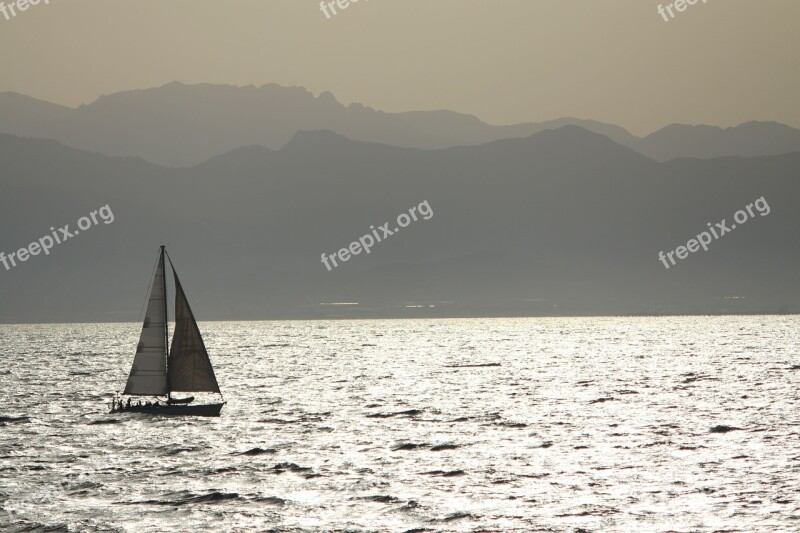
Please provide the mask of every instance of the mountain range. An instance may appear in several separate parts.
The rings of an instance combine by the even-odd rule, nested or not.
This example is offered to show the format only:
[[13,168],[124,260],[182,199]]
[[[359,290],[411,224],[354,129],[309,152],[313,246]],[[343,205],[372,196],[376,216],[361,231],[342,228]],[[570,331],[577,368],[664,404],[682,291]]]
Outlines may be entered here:
[[442,110],[387,113],[356,103],[344,107],[329,91],[316,96],[302,87],[284,87],[274,84],[240,87],[208,84],[188,85],[175,82],[156,88],[127,91],[104,96],[89,104],[71,108],[8,92],[0,93],[0,133],[56,140],[67,146],[111,156],[136,157],[164,166],[189,167],[243,146],[257,145],[279,150],[299,131],[330,130],[352,139],[409,148],[437,149],[482,144],[502,139],[527,137],[545,130],[574,125],[599,134],[658,161],[687,157],[702,158],[773,155],[800,151],[800,130],[774,122],[750,122],[731,128],[672,124],[641,139],[621,127],[596,121],[567,118],[543,122],[500,126],[488,124],[471,115]]
[[[119,138],[142,107],[120,105],[119,99],[141,102],[184,90],[182,86],[120,94],[73,111],[31,104],[23,97],[17,115],[1,104],[3,127],[26,129],[25,136],[0,134],[0,222],[3,228],[0,250],[10,253],[79,218],[108,203],[115,216],[113,224],[100,224],[6,272],[0,265],[0,322],[135,320],[144,300],[159,245],[166,242],[199,320],[296,318],[777,312],[798,310],[800,254],[795,240],[800,223],[798,208],[800,153],[657,161],[606,136],[574,124],[477,144],[423,149],[350,139],[339,132],[323,130],[293,132],[292,103],[286,101],[285,128],[272,136],[291,135],[279,149],[244,143],[262,133],[247,128],[251,117],[240,116],[233,149],[190,167],[163,166],[145,159],[192,160],[201,156],[193,142],[171,139],[187,150],[166,148],[160,159],[133,153],[186,133],[193,140],[223,139],[234,122],[210,100],[193,136],[173,118],[190,116],[198,102],[164,113],[155,126],[145,114],[131,131],[130,157],[114,157],[34,136],[49,126],[101,144],[100,124],[108,125],[106,149],[126,147]],[[758,216],[667,270],[658,259],[658,252],[676,249],[708,227],[762,197],[771,206],[768,216]],[[321,253],[332,254],[386,222],[426,200],[434,213],[430,220],[419,220],[329,272],[321,262]],[[429,141],[443,143],[449,128],[422,127],[431,114],[390,115],[351,106],[340,111],[343,117],[353,111],[375,119],[360,126],[363,132],[424,133]],[[256,98],[271,91],[306,102],[305,91],[245,88]],[[321,109],[339,109],[331,97],[313,99]],[[227,94],[227,88],[202,87],[211,93]],[[217,134],[209,117],[216,113],[220,122]],[[390,129],[404,119],[408,129]],[[144,131],[156,136],[141,144]]]

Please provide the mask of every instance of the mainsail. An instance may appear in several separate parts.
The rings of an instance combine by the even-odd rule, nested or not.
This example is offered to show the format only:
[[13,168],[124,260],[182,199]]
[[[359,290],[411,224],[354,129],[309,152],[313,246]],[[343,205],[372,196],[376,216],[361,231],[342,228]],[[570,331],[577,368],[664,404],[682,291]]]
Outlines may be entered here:
[[218,384],[204,343],[196,322],[177,275],[173,266],[176,293],[175,298],[175,329],[168,361],[169,369],[169,386],[171,391],[186,392],[220,392]]
[[125,395],[164,395],[169,394],[166,363],[167,345],[166,289],[164,252],[162,248],[153,282],[143,326],[132,368],[124,391]]

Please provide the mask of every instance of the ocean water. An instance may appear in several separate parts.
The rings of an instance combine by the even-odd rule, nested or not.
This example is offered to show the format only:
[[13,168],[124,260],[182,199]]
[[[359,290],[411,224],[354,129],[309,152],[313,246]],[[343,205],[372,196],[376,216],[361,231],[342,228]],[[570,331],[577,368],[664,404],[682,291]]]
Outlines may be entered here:
[[800,332],[799,317],[750,317],[568,318],[200,323],[227,403],[219,419],[175,418],[107,412],[111,394],[125,384],[139,332],[140,324],[0,325],[0,531],[238,532],[576,531],[800,531]]

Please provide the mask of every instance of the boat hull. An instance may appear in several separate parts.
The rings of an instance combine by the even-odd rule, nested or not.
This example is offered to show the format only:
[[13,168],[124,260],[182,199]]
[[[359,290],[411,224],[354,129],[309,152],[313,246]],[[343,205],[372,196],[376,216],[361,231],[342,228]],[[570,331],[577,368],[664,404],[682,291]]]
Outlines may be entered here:
[[192,405],[170,405],[148,406],[132,406],[123,410],[115,409],[111,413],[132,413],[171,416],[193,416],[216,417],[220,416],[221,410],[225,403],[214,403],[216,404]]

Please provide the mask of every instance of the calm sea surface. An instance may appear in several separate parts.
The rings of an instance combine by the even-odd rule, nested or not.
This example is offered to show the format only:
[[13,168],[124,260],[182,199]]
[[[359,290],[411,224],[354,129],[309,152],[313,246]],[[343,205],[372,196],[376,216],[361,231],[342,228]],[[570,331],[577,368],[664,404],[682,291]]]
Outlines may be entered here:
[[140,330],[140,324],[7,325],[0,328],[0,531],[118,531],[123,532],[220,531],[377,531],[661,531],[799,531],[800,522],[800,317],[688,317],[684,318],[590,318],[200,323],[227,403],[219,419],[171,418],[107,412],[111,394],[124,385]]

